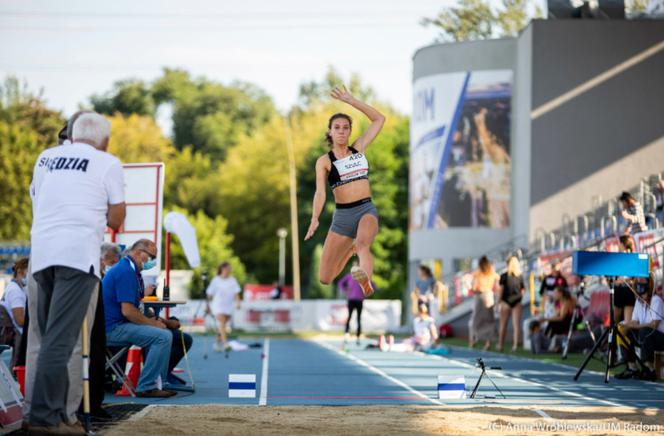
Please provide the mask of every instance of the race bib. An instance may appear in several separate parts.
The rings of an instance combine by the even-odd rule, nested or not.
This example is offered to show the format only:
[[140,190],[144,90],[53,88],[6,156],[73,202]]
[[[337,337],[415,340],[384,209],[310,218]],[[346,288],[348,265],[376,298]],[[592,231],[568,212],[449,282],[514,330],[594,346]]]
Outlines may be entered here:
[[356,153],[343,159],[334,161],[333,163],[337,170],[341,181],[346,181],[368,176],[368,162],[364,155],[360,153]]

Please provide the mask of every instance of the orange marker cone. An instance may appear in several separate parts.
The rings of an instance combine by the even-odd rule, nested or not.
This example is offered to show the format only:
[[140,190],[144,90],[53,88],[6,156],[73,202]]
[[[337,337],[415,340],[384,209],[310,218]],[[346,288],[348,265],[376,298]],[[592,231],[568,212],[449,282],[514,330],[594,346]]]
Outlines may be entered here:
[[[125,374],[128,382],[133,390],[135,391],[140,375],[142,367],[142,351],[141,347],[135,346],[131,346],[128,352]],[[118,396],[132,396],[131,392],[126,387],[124,383],[122,387],[115,395]]]
[[385,340],[385,336],[381,334],[379,337],[378,342],[378,346],[380,351],[385,351],[386,345]]

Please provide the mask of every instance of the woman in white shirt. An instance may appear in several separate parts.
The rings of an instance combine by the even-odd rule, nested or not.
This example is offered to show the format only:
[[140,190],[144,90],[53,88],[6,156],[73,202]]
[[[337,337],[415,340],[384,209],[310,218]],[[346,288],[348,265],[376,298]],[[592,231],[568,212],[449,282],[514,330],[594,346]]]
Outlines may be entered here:
[[239,284],[235,278],[231,275],[232,268],[228,262],[224,262],[219,265],[217,272],[218,275],[211,281],[206,291],[208,304],[207,309],[208,313],[212,313],[218,321],[218,329],[217,340],[214,346],[215,351],[227,350],[229,348],[227,338],[227,327],[235,308],[239,309],[240,305],[240,293],[241,289]]
[[654,293],[654,278],[651,272],[649,279],[635,279],[635,291],[639,296],[636,300],[631,320],[623,321],[621,325],[622,329],[627,332],[628,337],[632,342],[637,341],[641,348],[641,359],[646,366],[639,374],[632,351],[627,348],[623,349],[629,367],[615,378],[619,379],[638,378],[645,380],[656,381],[656,375],[654,369],[654,352],[664,350],[664,301],[661,296]]
[[[11,343],[5,344],[12,346],[13,350],[12,357],[12,368],[15,361],[18,345],[20,342],[25,321],[25,309],[27,298],[26,289],[28,265],[28,258],[20,258],[14,265],[12,269],[13,275],[11,282],[6,287],[0,303],[6,310],[12,324],[8,335],[3,334],[3,337],[9,337],[13,336]],[[9,328],[8,323],[5,327]],[[10,330],[13,329],[13,334]]]
[[434,319],[430,316],[429,316],[427,304],[421,302],[418,306],[418,314],[413,321],[413,329],[414,335],[400,343],[391,347],[391,351],[402,352],[410,352],[418,350],[425,350],[429,348],[434,344],[438,337],[438,333]]

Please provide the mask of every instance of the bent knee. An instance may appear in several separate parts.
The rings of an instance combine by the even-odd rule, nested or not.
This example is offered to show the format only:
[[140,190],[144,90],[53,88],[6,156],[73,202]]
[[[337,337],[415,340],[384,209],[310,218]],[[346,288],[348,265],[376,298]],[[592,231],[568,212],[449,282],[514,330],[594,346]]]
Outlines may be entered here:
[[171,343],[173,338],[173,336],[169,329],[159,329],[158,330],[155,336],[155,342],[160,343]]
[[321,284],[326,285],[331,284],[334,278],[331,272],[325,271],[321,269],[319,273],[319,280]]

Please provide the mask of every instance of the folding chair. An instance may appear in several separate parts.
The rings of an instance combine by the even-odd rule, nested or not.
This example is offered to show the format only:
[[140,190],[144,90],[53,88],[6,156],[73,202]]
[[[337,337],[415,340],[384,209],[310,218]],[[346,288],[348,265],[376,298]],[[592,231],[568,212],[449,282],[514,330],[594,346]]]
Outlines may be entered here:
[[125,387],[132,397],[136,397],[132,383],[128,379],[124,371],[124,369],[119,366],[118,362],[128,351],[131,346],[126,346],[121,348],[115,353],[109,348],[106,349],[106,360],[105,369],[106,371],[111,370],[117,379],[121,380],[124,387]]

